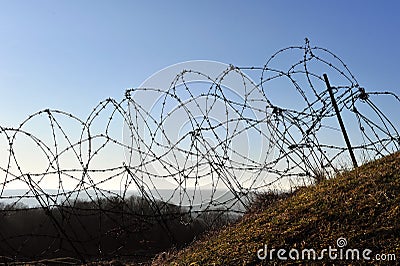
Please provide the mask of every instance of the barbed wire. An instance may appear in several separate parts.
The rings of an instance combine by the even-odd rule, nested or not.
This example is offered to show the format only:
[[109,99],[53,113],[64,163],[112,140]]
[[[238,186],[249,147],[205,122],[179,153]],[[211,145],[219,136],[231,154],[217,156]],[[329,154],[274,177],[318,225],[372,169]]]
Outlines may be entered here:
[[[231,65],[219,73],[207,73],[194,69],[184,69],[163,87],[142,87],[126,90],[124,99],[118,101],[110,98],[100,102],[84,120],[64,111],[48,109],[32,114],[16,128],[0,127],[0,173],[0,255],[3,262],[50,259],[64,257],[68,264],[77,259],[81,261],[120,256],[142,257],[178,243],[187,243],[202,230],[221,221],[233,219],[245,211],[255,193],[278,188],[283,190],[313,183],[321,172],[326,176],[331,177],[349,163],[348,149],[343,140],[343,131],[339,128],[335,111],[322,75],[328,73],[334,96],[351,140],[351,148],[360,163],[377,158],[399,150],[400,140],[398,129],[399,120],[391,110],[398,107],[400,99],[395,93],[386,91],[370,91],[362,87],[341,59],[325,48],[311,47],[307,38],[304,46],[290,46],[278,51],[269,58],[264,66],[239,67]],[[253,81],[250,77],[258,77],[258,81]]]

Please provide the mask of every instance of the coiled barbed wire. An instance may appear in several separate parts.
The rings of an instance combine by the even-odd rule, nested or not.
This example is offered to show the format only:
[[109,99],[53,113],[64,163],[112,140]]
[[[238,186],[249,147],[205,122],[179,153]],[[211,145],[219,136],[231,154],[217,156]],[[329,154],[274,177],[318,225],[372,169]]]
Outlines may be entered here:
[[[348,152],[322,74],[327,73],[333,85],[334,96],[345,123],[354,153],[360,162],[375,159],[399,150],[400,140],[398,129],[399,121],[388,108],[398,108],[400,97],[394,93],[385,91],[370,91],[362,87],[341,59],[327,49],[313,46],[306,40],[305,45],[284,48],[272,55],[264,66],[256,67],[227,66],[221,73],[207,73],[194,69],[184,69],[164,87],[143,87],[126,90],[123,100],[107,99],[99,103],[85,120],[63,111],[46,109],[32,114],[16,128],[0,127],[0,174],[0,220],[0,254],[7,263],[13,260],[46,259],[63,256],[84,261],[91,258],[144,254],[143,248],[151,246],[155,251],[166,246],[153,244],[142,232],[166,232],[169,239],[183,242],[175,232],[181,230],[193,230],[193,221],[203,221],[206,213],[243,213],[254,193],[276,187],[283,189],[312,182],[321,171],[327,176],[332,176],[349,162]],[[29,226],[19,224],[25,217],[32,217]],[[250,76],[260,78],[253,81]]]

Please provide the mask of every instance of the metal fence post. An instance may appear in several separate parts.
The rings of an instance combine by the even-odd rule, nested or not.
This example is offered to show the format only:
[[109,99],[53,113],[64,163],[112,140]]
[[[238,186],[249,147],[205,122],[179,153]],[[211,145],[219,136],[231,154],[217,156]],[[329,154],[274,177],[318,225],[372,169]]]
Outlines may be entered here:
[[352,149],[344,124],[340,114],[339,108],[338,108],[336,100],[335,100],[333,92],[328,79],[327,74],[323,74],[324,79],[330,96],[331,100],[337,116],[339,123],[342,132],[348,149],[350,154],[351,159],[353,163],[354,168],[358,167],[357,162]]

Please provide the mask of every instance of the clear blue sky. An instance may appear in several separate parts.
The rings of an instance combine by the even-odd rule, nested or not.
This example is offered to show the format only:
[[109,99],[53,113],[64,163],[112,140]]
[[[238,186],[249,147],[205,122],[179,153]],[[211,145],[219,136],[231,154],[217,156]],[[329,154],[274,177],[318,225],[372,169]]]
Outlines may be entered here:
[[400,92],[398,77],[400,58],[400,35],[398,31],[400,27],[399,1],[197,1],[41,1],[11,1],[0,1],[0,125],[15,126],[30,114],[41,109],[54,108],[68,111],[84,118],[100,100],[110,97],[121,99],[126,88],[139,86],[147,77],[160,69],[182,61],[198,59],[214,60],[241,66],[261,66],[272,53],[281,48],[292,45],[303,45],[305,36],[310,39],[312,45],[325,47],[339,55],[349,66],[362,86],[372,89],[387,89]]

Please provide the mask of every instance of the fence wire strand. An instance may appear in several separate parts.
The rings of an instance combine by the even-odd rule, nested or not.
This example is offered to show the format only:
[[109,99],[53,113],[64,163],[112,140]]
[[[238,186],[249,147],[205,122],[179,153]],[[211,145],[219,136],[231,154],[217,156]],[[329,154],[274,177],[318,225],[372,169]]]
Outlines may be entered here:
[[[307,39],[303,46],[292,46],[279,50],[268,59],[264,66],[229,66],[216,76],[193,69],[182,70],[166,87],[143,87],[126,90],[123,100],[107,99],[99,103],[85,120],[60,110],[46,109],[33,114],[16,127],[0,127],[0,174],[0,262],[62,259],[56,262],[68,264],[100,258],[128,256],[138,257],[161,250],[175,243],[188,243],[196,234],[197,230],[212,227],[223,219],[231,219],[243,213],[249,205],[255,193],[271,189],[284,189],[314,183],[320,170],[329,178],[349,164],[348,152],[322,74],[327,73],[331,81],[334,96],[350,136],[352,148],[359,163],[375,159],[399,150],[400,138],[398,130],[399,121],[392,110],[399,107],[400,98],[397,94],[387,91],[371,91],[361,86],[344,62],[326,48],[312,47]],[[225,83],[232,77],[237,77],[234,85]],[[207,81],[194,85],[192,79]]]

